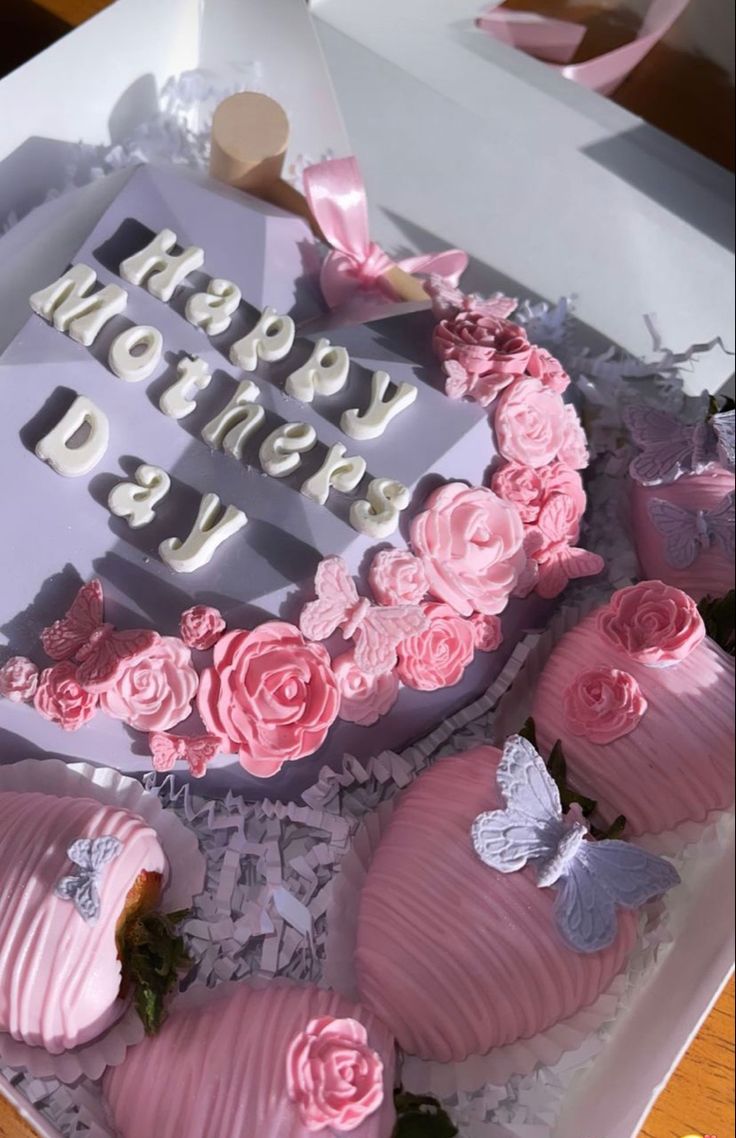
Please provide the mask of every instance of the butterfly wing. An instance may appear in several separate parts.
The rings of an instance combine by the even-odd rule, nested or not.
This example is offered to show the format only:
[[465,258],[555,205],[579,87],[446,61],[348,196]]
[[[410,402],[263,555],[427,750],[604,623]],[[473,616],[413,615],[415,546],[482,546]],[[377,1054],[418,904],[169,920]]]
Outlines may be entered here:
[[642,452],[630,463],[630,473],[634,479],[645,485],[653,485],[673,481],[681,472],[690,470],[693,458],[695,427],[681,423],[667,412],[642,404],[634,404],[625,409],[623,418],[635,442]]
[[734,409],[714,415],[711,420],[711,424],[717,438],[717,452],[719,461],[724,468],[732,472],[736,467],[736,438],[735,419],[736,413]]
[[120,855],[123,848],[122,842],[117,837],[111,836],[104,836],[92,839],[90,856],[92,865],[92,869],[95,873],[100,870]]
[[93,923],[99,918],[101,905],[98,891],[95,882],[94,874],[88,871],[84,871],[78,875],[62,878],[57,884],[54,891],[56,896],[63,900],[72,901],[79,913],[86,922]]
[[666,860],[638,847],[622,841],[612,839],[584,843],[575,861],[582,861],[600,889],[605,890],[613,903],[627,909],[636,909],[652,899],[659,897],[679,883],[680,879],[676,869]]
[[164,732],[151,732],[148,738],[148,742],[152,757],[152,764],[155,770],[161,773],[167,772],[173,769],[178,758],[183,757],[180,752],[178,739]]
[[484,812],[475,819],[471,829],[471,839],[476,853],[485,864],[503,873],[511,873],[521,869],[531,860],[542,859],[546,860],[554,855],[563,831],[562,823],[553,821],[543,824],[531,820],[524,814],[511,810]]
[[358,592],[342,558],[338,557],[329,557],[320,562],[315,575],[315,591],[318,599],[306,604],[302,611],[299,622],[302,633],[307,639],[319,641],[324,640],[331,636],[346,619],[359,601]]
[[649,516],[654,526],[665,538],[665,555],[671,566],[676,569],[685,569],[695,561],[701,548],[698,534],[697,515],[670,502],[660,499],[652,499],[648,504]]
[[94,579],[83,586],[78,592],[66,616],[43,630],[41,634],[41,641],[45,652],[52,660],[61,660],[70,658],[86,644],[92,634],[102,623],[103,611],[103,594],[101,581]]
[[544,598],[552,598],[558,596],[571,580],[597,575],[605,568],[605,562],[600,555],[575,546],[561,545],[539,564],[539,572],[536,587],[537,593]]
[[210,735],[204,735],[199,737],[186,740],[185,748],[187,761],[191,775],[195,778],[204,777],[209,764],[218,753],[221,748],[221,741],[218,737]]
[[[591,953],[599,951],[611,945],[616,938],[617,926],[615,903],[607,889],[601,888],[593,868],[579,852],[566,872],[558,882],[554,911],[556,922],[563,937],[572,948],[581,953]],[[597,843],[584,842],[581,851],[593,846]]]
[[370,608],[358,630],[355,642],[355,663],[361,670],[370,675],[380,675],[390,671],[397,663],[396,647],[403,641],[425,630],[430,622],[419,606],[407,605],[405,606],[375,606]]
[[733,558],[736,552],[736,512],[735,508],[736,494],[730,492],[714,510],[707,513],[706,520],[709,534],[722,551],[726,557]]
[[113,632],[98,641],[86,655],[85,659],[77,668],[76,678],[81,687],[90,692],[101,693],[110,690],[116,682],[125,666],[143,657],[159,639],[158,634],[151,630],[125,630],[118,632]]
[[521,736],[517,735],[509,738],[506,742],[496,776],[497,782],[509,809],[519,816],[534,824],[545,825],[552,821],[562,822],[562,807],[558,789],[543,760],[532,744]]
[[94,869],[93,852],[93,840],[88,838],[83,838],[75,841],[71,844],[67,850],[67,855],[70,861],[84,871],[91,871]]

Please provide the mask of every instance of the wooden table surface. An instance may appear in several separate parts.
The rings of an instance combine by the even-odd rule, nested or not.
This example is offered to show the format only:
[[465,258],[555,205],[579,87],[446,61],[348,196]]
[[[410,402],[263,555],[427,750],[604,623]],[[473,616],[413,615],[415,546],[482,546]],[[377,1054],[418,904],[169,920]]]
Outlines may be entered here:
[[[641,1132],[640,1138],[683,1138],[690,1135],[725,1138],[734,1134],[734,984],[732,980],[667,1086]],[[617,101],[733,169],[733,100],[726,91],[721,114],[713,114],[714,100],[724,97],[721,81],[706,62],[684,59],[690,98],[680,102],[676,96],[677,81],[684,63],[665,47],[656,49],[619,91]],[[574,6],[567,0],[510,0],[510,6],[576,16],[588,24],[595,40],[594,51],[615,45],[604,23],[597,27],[598,5],[583,2]],[[107,6],[109,0],[27,0],[69,25],[75,26]],[[33,1138],[31,1133],[16,1117],[7,1105],[0,1099],[0,1138]],[[701,114],[699,108],[707,106],[709,113]]]

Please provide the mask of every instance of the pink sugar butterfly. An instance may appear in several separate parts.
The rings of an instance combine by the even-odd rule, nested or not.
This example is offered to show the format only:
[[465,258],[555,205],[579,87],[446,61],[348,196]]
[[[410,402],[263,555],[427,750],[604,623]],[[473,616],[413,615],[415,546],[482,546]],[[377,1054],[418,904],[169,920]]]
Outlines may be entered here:
[[[542,509],[535,530],[529,530],[528,552],[538,560],[537,594],[546,598],[553,598],[560,594],[571,580],[598,574],[604,569],[605,563],[599,555],[569,544],[569,522],[563,495],[553,494]],[[539,551],[538,558],[535,551]]]
[[205,775],[208,765],[221,749],[221,740],[217,736],[205,734],[197,737],[185,737],[172,735],[164,732],[154,732],[149,735],[149,744],[154,769],[162,774],[173,769],[177,760],[186,761],[193,778],[200,778]]
[[477,295],[464,293],[445,278],[432,274],[426,283],[426,288],[432,300],[433,313],[439,318],[445,319],[460,311],[471,311],[483,316],[505,319],[518,307],[518,301],[498,292],[487,298],[483,298]]
[[73,658],[77,664],[76,681],[87,691],[101,693],[113,687],[125,665],[142,657],[158,639],[158,634],[151,630],[134,630],[116,631],[112,625],[103,622],[103,591],[100,579],[94,579],[80,588],[65,617],[43,630],[41,636],[43,648],[50,658],[57,661]]
[[380,675],[389,672],[397,663],[396,648],[402,641],[425,630],[428,625],[428,621],[419,605],[375,606],[367,599],[361,598],[342,558],[334,556],[322,560],[314,577],[317,600],[307,603],[301,613],[300,630],[308,640],[321,641],[330,637],[338,628],[342,629],[344,639],[355,639],[354,657],[356,666],[369,675]]

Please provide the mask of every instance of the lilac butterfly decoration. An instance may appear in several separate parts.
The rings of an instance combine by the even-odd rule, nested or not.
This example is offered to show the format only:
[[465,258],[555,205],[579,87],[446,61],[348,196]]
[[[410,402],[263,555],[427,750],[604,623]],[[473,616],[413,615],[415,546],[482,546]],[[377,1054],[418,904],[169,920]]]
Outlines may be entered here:
[[554,914],[562,936],[574,950],[584,953],[598,952],[612,944],[617,934],[617,907],[634,910],[679,883],[679,874],[667,861],[620,840],[589,840],[589,831],[579,806],[575,803],[564,816],[559,792],[543,761],[531,743],[517,735],[507,740],[496,778],[507,809],[484,813],[475,818],[471,833],[474,849],[484,863],[501,873],[515,872],[532,862],[540,888],[555,886],[558,891]]
[[734,412],[726,412],[695,423],[684,423],[668,412],[641,403],[628,406],[623,413],[624,421],[641,453],[630,463],[630,475],[642,485],[656,485],[674,482],[684,475],[701,473],[711,464],[718,462],[733,470],[734,454]]
[[71,844],[67,851],[67,856],[75,867],[73,874],[60,879],[54,891],[55,896],[63,900],[72,901],[81,917],[88,923],[93,924],[100,918],[101,902],[97,886],[100,880],[103,868],[120,855],[123,848],[122,842],[116,837],[105,836],[92,839],[80,839]]
[[733,558],[736,551],[736,513],[735,509],[736,495],[732,491],[712,510],[700,510],[692,511],[662,499],[652,499],[648,504],[648,511],[654,527],[665,537],[665,558],[674,569],[684,569],[690,566],[702,551],[716,544],[727,557]]

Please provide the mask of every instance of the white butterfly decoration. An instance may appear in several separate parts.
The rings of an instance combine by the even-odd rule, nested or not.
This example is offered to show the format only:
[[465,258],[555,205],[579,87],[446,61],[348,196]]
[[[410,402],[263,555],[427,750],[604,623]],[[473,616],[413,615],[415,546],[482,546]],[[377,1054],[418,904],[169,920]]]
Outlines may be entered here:
[[71,844],[67,851],[67,856],[75,868],[72,875],[61,878],[54,890],[56,896],[63,900],[72,901],[80,915],[87,923],[94,923],[99,919],[101,903],[97,887],[104,867],[120,855],[123,848],[122,842],[112,835],[91,839],[80,839]]
[[668,562],[674,569],[685,569],[693,563],[701,552],[716,545],[726,557],[733,559],[736,548],[735,536],[736,530],[736,495],[732,492],[723,498],[713,510],[702,510],[692,511],[662,499],[651,499],[648,504],[648,511],[654,527],[665,537],[665,555]]
[[556,887],[559,891],[555,906],[555,919],[564,938],[577,952],[589,953],[600,951],[613,943],[617,932],[616,908],[635,909],[679,883],[679,875],[670,863],[626,842],[615,840],[592,841],[580,807],[574,804],[564,816],[558,789],[543,760],[530,742],[518,735],[507,740],[496,778],[507,808],[478,815],[470,831],[475,851],[484,863],[501,873],[513,873],[531,863],[535,869],[539,888]]
[[402,641],[425,630],[429,622],[419,605],[375,606],[367,598],[361,598],[342,558],[333,556],[323,560],[318,567],[315,577],[316,600],[306,604],[300,616],[300,630],[308,640],[321,641],[328,639],[337,629],[341,628],[344,639],[355,639],[355,663],[365,674],[378,675],[389,672],[397,663],[397,647]]

